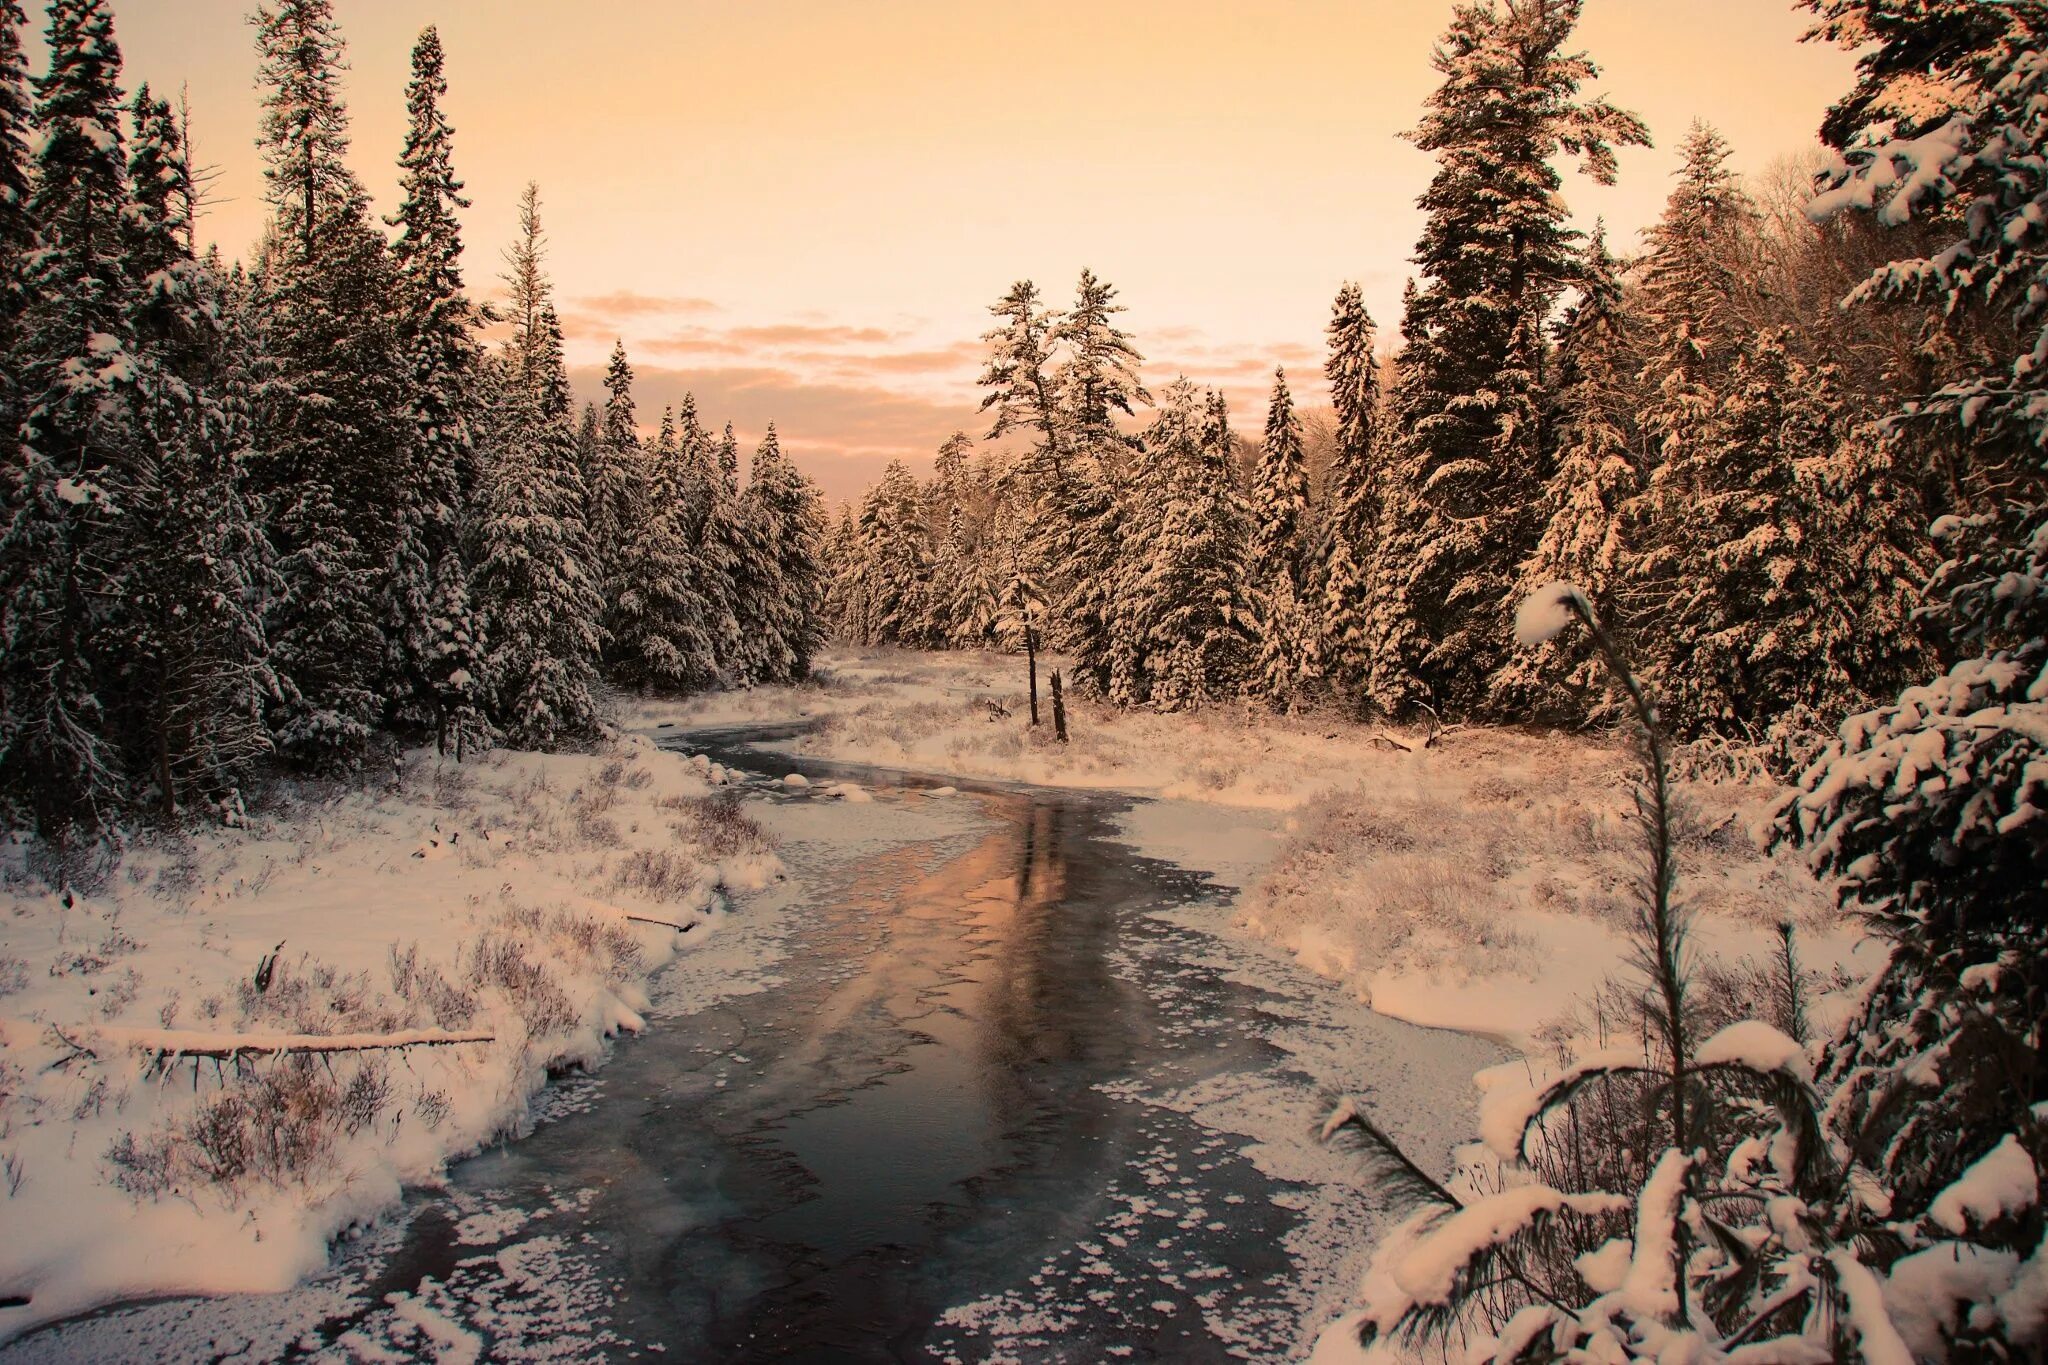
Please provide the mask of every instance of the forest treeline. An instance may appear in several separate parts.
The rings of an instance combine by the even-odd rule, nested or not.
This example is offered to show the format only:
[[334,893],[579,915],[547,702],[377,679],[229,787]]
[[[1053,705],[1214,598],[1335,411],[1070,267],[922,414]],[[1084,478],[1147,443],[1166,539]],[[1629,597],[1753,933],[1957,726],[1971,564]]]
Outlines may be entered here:
[[1220,395],[1178,380],[1155,397],[1139,381],[1142,358],[1109,285],[1084,272],[1071,305],[1055,307],[1024,281],[998,301],[982,383],[993,419],[980,454],[964,431],[945,443],[928,480],[897,463],[829,533],[832,624],[850,641],[936,647],[1015,646],[1027,621],[1075,658],[1075,682],[1116,704],[1177,707],[1251,694],[1281,709],[1325,701],[1353,712],[1578,724],[1617,716],[1583,645],[1517,649],[1509,625],[1515,602],[1549,581],[1577,583],[1647,667],[1675,732],[1760,746],[1781,763],[1810,756],[1824,732],[1954,653],[1917,606],[1941,553],[1927,526],[1995,494],[2005,475],[1946,430],[1895,424],[1901,402],[1978,371],[2012,341],[2011,324],[1988,309],[1958,309],[1935,320],[1905,300],[1842,310],[1850,289],[1891,258],[1931,248],[1940,216],[1894,227],[1857,214],[1809,217],[1812,167],[1787,167],[1747,185],[1729,169],[1730,147],[1710,125],[1687,130],[1669,202],[1636,255],[1617,260],[1601,230],[1584,236],[1566,223],[1557,161],[1572,153],[1595,181],[1615,178],[1614,149],[1650,141],[1641,121],[1579,91],[1597,69],[1566,49],[1570,24],[1549,7],[1506,64],[1477,14],[1460,16],[1434,54],[1444,81],[1410,139],[1439,158],[1397,341],[1386,345],[1354,284],[1338,291],[1326,330],[1331,417],[1305,426],[1278,371],[1258,440],[1239,435]]
[[[0,0],[0,430],[11,434],[0,545],[0,812],[57,847],[79,847],[138,811],[235,813],[248,779],[270,764],[326,775],[358,770],[387,742],[431,740],[456,754],[496,740],[546,748],[593,732],[602,685],[677,690],[804,676],[820,637],[822,519],[815,489],[783,456],[771,425],[744,478],[733,427],[709,431],[688,399],[642,444],[624,350],[613,353],[604,407],[576,410],[548,277],[538,190],[528,187],[504,271],[510,301],[499,316],[466,292],[442,47],[429,26],[413,51],[398,208],[381,221],[347,163],[348,118],[337,88],[345,51],[328,0],[265,0],[254,11],[269,225],[247,264],[194,251],[198,185],[181,112],[143,86],[128,98],[107,0],[53,0],[47,11],[48,69],[30,79],[19,0]],[[501,346],[481,335],[493,320],[509,324]]]
[[[1442,80],[1410,138],[1437,157],[1397,344],[1384,357],[1355,287],[1339,293],[1328,333],[1334,421],[1314,461],[1279,375],[1260,442],[1239,440],[1221,398],[1179,380],[1151,398],[1108,287],[1088,274],[1064,311],[1020,283],[996,305],[985,384],[994,451],[949,441],[929,482],[893,468],[828,538],[834,625],[852,639],[938,646],[1009,643],[1028,623],[1073,654],[1075,681],[1117,704],[1179,707],[1250,695],[1282,707],[1325,700],[1359,713],[1618,723],[1641,742],[1644,843],[1629,1054],[1569,1058],[1558,1080],[1483,1120],[1499,1165],[1479,1189],[1451,1190],[1397,1151],[1362,1110],[1340,1106],[1331,1126],[1370,1137],[1388,1193],[1422,1210],[1385,1250],[1359,1332],[1428,1355],[1495,1361],[2017,1361],[2048,1351],[2048,1068],[2042,1060],[2048,1000],[2048,551],[2048,5],[2039,0],[1804,0],[1815,40],[1855,51],[1858,77],[1819,129],[1835,158],[1811,177],[1744,186],[1711,127],[1690,130],[1668,206],[1634,259],[1570,228],[1557,195],[1561,156],[1611,180],[1616,148],[1648,141],[1640,120],[1582,92],[1598,68],[1570,46],[1580,0],[1483,0],[1458,6],[1432,57]],[[1774,1000],[1741,1001],[1732,1025],[1692,983],[1681,807],[1669,784],[1672,738],[1720,741],[1793,777],[1774,838],[1802,850],[1891,948],[1885,965],[1832,1037],[1810,1037],[1790,927]]]

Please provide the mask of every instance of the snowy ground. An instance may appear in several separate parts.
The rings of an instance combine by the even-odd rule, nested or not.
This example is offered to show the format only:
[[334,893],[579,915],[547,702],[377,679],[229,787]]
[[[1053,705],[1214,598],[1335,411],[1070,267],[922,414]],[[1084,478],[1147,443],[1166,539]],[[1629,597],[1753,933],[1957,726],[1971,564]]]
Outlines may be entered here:
[[[321,1266],[335,1235],[395,1203],[403,1183],[434,1183],[450,1159],[523,1124],[550,1068],[600,1059],[608,1033],[640,1026],[647,977],[682,947],[720,957],[720,889],[765,886],[781,869],[758,829],[714,797],[728,774],[658,753],[637,737],[595,756],[498,753],[462,766],[415,754],[377,790],[299,787],[237,829],[130,851],[104,884],[62,902],[31,875],[20,846],[0,860],[0,1208],[12,1237],[0,1241],[0,1339],[104,1300],[177,1291],[278,1290]],[[817,727],[787,744],[810,755],[965,776],[1137,792],[1154,798],[1119,817],[1125,838],[1138,849],[1246,890],[1204,933],[1247,930],[1381,1014],[1500,1037],[1532,1054],[1528,1067],[1601,1031],[1588,1002],[1603,979],[1623,973],[1628,887],[1636,868],[1625,753],[1596,741],[1469,729],[1407,753],[1342,720],[1215,709],[1195,715],[1121,714],[1072,700],[1072,745],[1026,727],[1022,661],[1000,656],[834,652],[815,683],[627,709],[629,731],[808,717]],[[1878,959],[1797,866],[1764,847],[1772,790],[1756,785],[1693,783],[1681,887],[1698,913],[1702,963],[1734,994],[1789,919],[1807,963],[1846,989]],[[250,1035],[401,1034],[446,1044],[301,1062],[154,1058]],[[1241,1095],[1189,1093],[1178,1098],[1214,1130],[1248,1132]],[[852,788],[830,807],[849,834],[869,807]],[[1363,1254],[1336,1228],[1323,1256]],[[1309,1120],[1263,1100],[1246,1113]],[[1298,1305],[1311,1328],[1337,1305]],[[1262,1139],[1270,1153],[1300,1153],[1301,1143]],[[983,1305],[997,1319],[1028,1304]]]
[[[25,847],[6,848],[0,892],[0,1171],[0,1339],[109,1299],[177,1291],[281,1290],[324,1263],[332,1237],[396,1202],[402,1184],[435,1181],[449,1160],[522,1125],[549,1071],[600,1060],[607,1035],[640,1028],[647,978],[680,949],[718,941],[723,889],[765,885],[781,874],[775,853],[715,795],[728,775],[708,763],[686,764],[633,737],[591,756],[498,752],[461,766],[416,752],[371,790],[309,785],[279,793],[247,826],[131,850],[100,885],[60,899],[29,873]],[[306,1035],[485,1039],[299,1059],[213,1060],[188,1054],[256,1036],[303,1043]]]
[[[1138,847],[1245,887],[1240,922],[1387,1014],[1417,1023],[1487,1033],[1534,1053],[1603,1031],[1591,1001],[1605,980],[1626,975],[1626,931],[1640,848],[1629,817],[1631,762],[1622,746],[1598,739],[1462,728],[1425,750],[1418,734],[1395,732],[1408,753],[1384,741],[1385,730],[1324,715],[1285,717],[1229,706],[1191,714],[1120,712],[1070,697],[1072,743],[1059,746],[1047,725],[1029,729],[1024,660],[1007,655],[838,649],[825,656],[814,682],[639,708],[630,723],[651,727],[808,716],[817,727],[783,746],[796,753],[966,776],[1141,793],[1158,799],[1127,819]],[[1882,957],[1793,858],[1768,850],[1769,813],[1780,792],[1766,784],[1694,781],[1681,784],[1691,815],[1684,834],[1680,892],[1697,913],[1695,944],[1708,978],[1738,992],[1774,950],[1780,921],[1795,925],[1802,961],[1837,991],[1813,1005],[1820,1025]],[[1055,662],[1041,659],[1041,689]]]

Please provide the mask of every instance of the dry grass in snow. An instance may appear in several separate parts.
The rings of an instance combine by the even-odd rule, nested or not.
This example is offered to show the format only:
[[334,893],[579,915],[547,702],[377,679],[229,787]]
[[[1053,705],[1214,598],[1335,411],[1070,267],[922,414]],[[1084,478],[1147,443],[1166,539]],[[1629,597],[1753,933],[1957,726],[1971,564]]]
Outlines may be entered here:
[[[528,1100],[552,1069],[598,1061],[607,1035],[640,1027],[648,974],[717,925],[720,888],[765,884],[780,867],[760,831],[721,790],[726,774],[629,737],[596,754],[491,753],[463,765],[415,752],[383,783],[364,790],[314,783],[278,788],[242,830],[207,829],[137,848],[66,902],[31,873],[27,846],[8,848],[0,867],[0,1173],[0,1297],[28,1300],[0,1310],[0,1338],[110,1298],[156,1292],[281,1289],[323,1261],[332,1235],[396,1200],[402,1183],[434,1179],[448,1160],[524,1123]],[[162,1055],[137,1039],[226,1047],[241,1035],[388,1035],[414,1031],[488,1033],[491,1042],[239,1059]]]

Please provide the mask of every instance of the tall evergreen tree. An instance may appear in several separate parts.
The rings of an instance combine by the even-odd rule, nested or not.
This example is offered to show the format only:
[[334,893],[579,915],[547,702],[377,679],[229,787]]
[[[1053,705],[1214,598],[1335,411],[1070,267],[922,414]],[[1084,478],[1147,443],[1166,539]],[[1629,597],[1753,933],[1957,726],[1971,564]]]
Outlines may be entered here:
[[1078,281],[1074,305],[1064,314],[1045,319],[1050,334],[1046,349],[1038,354],[1041,366],[1051,361],[1052,417],[1030,375],[1030,327],[1015,293],[1005,301],[1012,309],[1005,341],[1021,348],[1011,353],[1014,376],[1027,382],[1017,396],[1016,410],[1031,414],[1030,422],[1044,432],[1049,424],[1064,427],[1067,448],[1081,457],[1098,458],[1133,444],[1115,427],[1117,413],[1127,417],[1153,400],[1138,378],[1137,368],[1143,360],[1130,335],[1116,326],[1113,318],[1126,310],[1115,302],[1116,289],[1084,269]]
[[[1567,582],[1581,590],[1602,622],[1620,622],[1632,614],[1616,610],[1632,565],[1624,525],[1642,486],[1636,444],[1640,423],[1619,265],[1607,249],[1603,227],[1595,227],[1577,300],[1561,324],[1555,368],[1556,387],[1546,431],[1553,443],[1540,511],[1543,528],[1533,552],[1521,567],[1518,594],[1522,599],[1550,584]],[[1517,651],[1490,680],[1491,708],[1504,715],[1534,714],[1562,724],[1608,715],[1609,699],[1600,662],[1576,631]]]
[[710,488],[699,484],[685,458],[672,409],[665,411],[655,446],[643,458],[645,493],[641,517],[629,531],[618,573],[611,628],[619,681],[671,692],[691,691],[711,685],[719,678],[718,635],[714,606],[707,596],[700,507]]
[[344,49],[328,0],[265,0],[254,13],[264,111],[260,143],[273,218],[263,297],[265,365],[259,396],[255,484],[278,552],[282,589],[268,625],[286,695],[274,720],[283,753],[310,769],[344,770],[360,763],[386,708],[379,686],[384,656],[382,626],[400,538],[392,489],[405,487],[414,429],[408,415],[408,370],[395,323],[394,283],[384,240],[371,221],[367,195],[347,165],[347,116],[338,91]]
[[520,236],[507,257],[513,330],[496,369],[501,374],[490,455],[480,470],[473,591],[486,648],[485,668],[495,724],[515,743],[544,748],[591,733],[598,721],[598,688],[604,603],[585,520],[585,504],[562,341],[543,265],[544,241],[539,224],[537,191],[530,184],[521,207]]
[[1258,597],[1257,618],[1258,664],[1252,679],[1254,689],[1277,707],[1288,708],[1316,678],[1313,624],[1305,619],[1303,607],[1310,586],[1309,559],[1304,543],[1309,500],[1301,433],[1283,370],[1277,368],[1262,446],[1254,477],[1250,513],[1249,581]]
[[1232,476],[1233,443],[1221,394],[1212,391],[1198,408],[1195,387],[1182,377],[1164,392],[1157,419],[1146,434],[1146,493],[1161,506],[1158,534],[1145,568],[1135,584],[1146,653],[1141,694],[1129,697],[1171,709],[1191,708],[1238,694],[1251,666],[1255,621],[1245,578],[1249,514]]
[[118,84],[121,58],[105,0],[55,0],[49,9],[47,73],[36,82],[39,142],[28,214],[39,236],[26,276],[28,303],[12,365],[23,404],[20,457],[7,463],[7,527],[0,545],[0,571],[5,573],[5,748],[0,750],[0,791],[54,845],[94,835],[123,804],[122,765],[108,710],[122,638],[134,630],[121,589],[128,497],[137,480],[140,360],[130,320],[131,283],[126,255],[128,191]]
[[138,445],[121,552],[131,569],[123,589],[137,629],[124,650],[132,770],[153,777],[159,805],[169,816],[200,803],[226,816],[237,813],[241,786],[272,747],[262,717],[276,693],[259,606],[271,586],[268,546],[241,492],[240,469],[249,449],[248,362],[240,333],[223,325],[223,317],[238,316],[213,273],[190,254],[191,171],[174,111],[143,87],[135,97],[128,214],[131,322],[140,359]]
[[1672,457],[1680,443],[1700,430],[1716,406],[1725,376],[1745,338],[1737,309],[1747,289],[1742,255],[1757,213],[1726,164],[1731,149],[1712,127],[1695,121],[1680,150],[1679,184],[1670,196],[1660,221],[1647,232],[1649,250],[1641,265],[1640,305],[1648,345],[1640,378],[1652,395],[1646,414],[1653,462]]
[[[33,95],[22,40],[26,19],[20,0],[0,0],[0,355],[10,354],[16,341],[21,312],[26,302],[22,273],[35,231],[29,215],[32,159],[29,148],[33,130]],[[0,431],[13,432],[19,423],[12,369],[0,377]]]
[[1372,660],[1372,589],[1382,511],[1382,478],[1376,464],[1382,454],[1376,425],[1381,401],[1374,326],[1358,285],[1347,281],[1336,298],[1327,331],[1329,351],[1324,365],[1337,425],[1323,522],[1322,559],[1314,586],[1318,609],[1311,615],[1323,668],[1344,703],[1357,710],[1368,692]]
[[609,599],[631,541],[647,512],[645,471],[632,388],[633,374],[622,341],[617,341],[611,355],[604,381],[606,400],[595,445],[586,453],[585,479],[588,487],[590,532]]
[[1599,72],[1585,55],[1564,50],[1580,15],[1580,0],[1489,0],[1459,7],[1432,60],[1444,79],[1411,139],[1438,158],[1438,172],[1420,201],[1428,220],[1415,257],[1424,279],[1409,301],[1396,402],[1406,495],[1393,507],[1381,554],[1397,627],[1383,647],[1375,700],[1391,711],[1422,701],[1457,713],[1474,709],[1509,643],[1507,620],[1518,568],[1541,532],[1534,515],[1544,474],[1538,406],[1544,382],[1542,328],[1560,291],[1580,276],[1576,232],[1567,225],[1553,157],[1575,153],[1596,182],[1613,181],[1616,145],[1647,145],[1648,135],[1636,117],[1578,91]]
[[389,687],[396,720],[429,725],[444,750],[483,732],[482,667],[462,544],[477,478],[476,431],[479,310],[464,292],[460,261],[462,246],[457,210],[469,206],[452,166],[453,130],[439,106],[447,90],[438,31],[429,25],[413,48],[408,103],[409,124],[401,159],[401,204],[390,222],[398,231],[393,247],[398,336],[409,362],[411,434],[398,500],[398,541],[387,593]]
[[[1846,1152],[1867,1180],[1857,1202],[1884,1211],[1870,1259],[1881,1273],[1915,1249],[1934,1263],[1998,1267],[1934,1299],[1955,1358],[2016,1359],[2041,1342],[2029,1275],[2040,1266],[2039,1176],[2048,1085],[2041,1022],[2048,1014],[2048,823],[2039,819],[2048,740],[2048,373],[2040,363],[2048,339],[2048,102],[2048,14],[2042,6],[1811,0],[1822,35],[1858,52],[1858,88],[1832,110],[1823,131],[1847,163],[1814,212],[1869,211],[1880,225],[1921,224],[1927,232],[1850,296],[1854,304],[1897,298],[1926,305],[1931,324],[1977,308],[2004,324],[1958,375],[1907,392],[1892,429],[1930,432],[1953,463],[1960,504],[1936,525],[1941,557],[1927,602],[1956,664],[1879,710],[1852,717],[1805,776],[1784,824],[1894,946],[1886,966],[1819,1067]],[[2012,1206],[1978,1216],[1934,1216],[1945,1193],[1970,1189],[1968,1173],[2001,1148],[2031,1170]]]
[[812,661],[823,642],[823,581],[820,554],[824,528],[822,508],[815,486],[784,457],[774,425],[770,424],[753,458],[744,514],[755,529],[754,546],[761,559],[752,567],[758,574],[759,591],[753,598],[759,612],[746,627],[760,639],[759,676],[770,681],[797,681],[809,676]]
[[1788,354],[1789,335],[1781,331],[1753,336],[1729,375],[1728,391],[1698,441],[1687,441],[1651,477],[1646,503],[1653,524],[1687,528],[1683,536],[1667,531],[1645,554],[1637,571],[1663,598],[1648,645],[1659,677],[1660,714],[1674,733],[1762,736],[1780,712],[1803,710],[1808,716],[1839,715],[1858,687],[1845,668],[1855,603],[1836,599],[1821,544],[1827,524],[1810,468],[1831,456],[1846,434],[1842,400],[1828,370],[1811,370]]
[[986,439],[995,443],[1015,431],[1031,433],[1033,444],[1024,468],[1029,475],[1063,488],[1067,473],[1068,437],[1053,369],[1057,331],[1061,319],[1042,304],[1034,283],[1020,280],[989,310],[1001,321],[982,338],[991,345],[989,359],[979,382],[986,391],[980,409],[996,413]]

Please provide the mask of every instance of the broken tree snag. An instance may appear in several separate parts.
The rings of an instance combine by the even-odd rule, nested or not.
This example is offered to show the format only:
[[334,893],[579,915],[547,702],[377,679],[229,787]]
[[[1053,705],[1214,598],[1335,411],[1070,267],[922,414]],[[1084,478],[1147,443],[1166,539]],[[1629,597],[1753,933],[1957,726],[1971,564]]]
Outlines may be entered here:
[[95,1042],[105,1047],[125,1048],[150,1054],[159,1069],[184,1058],[230,1061],[252,1057],[284,1055],[321,1055],[493,1042],[496,1034],[485,1031],[406,1030],[390,1033],[360,1033],[327,1035],[272,1033],[235,1034],[184,1030],[102,1027],[92,1031]]
[[1051,692],[1052,708],[1056,738],[1061,743],[1068,742],[1067,723],[1061,673],[1056,668],[1051,674]]

